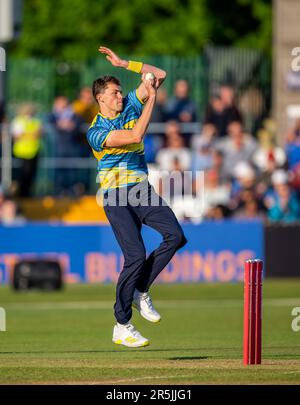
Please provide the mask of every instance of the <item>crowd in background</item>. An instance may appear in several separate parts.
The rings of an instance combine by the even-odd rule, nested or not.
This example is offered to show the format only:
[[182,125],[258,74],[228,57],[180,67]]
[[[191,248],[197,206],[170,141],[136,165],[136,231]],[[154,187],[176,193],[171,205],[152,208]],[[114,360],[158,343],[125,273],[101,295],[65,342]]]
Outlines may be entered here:
[[[281,147],[276,144],[276,124],[270,119],[263,119],[259,129],[254,134],[246,132],[243,115],[237,105],[234,89],[229,85],[221,85],[218,92],[211,97],[203,119],[200,133],[192,134],[181,132],[182,123],[194,121],[195,106],[189,95],[187,83],[182,80],[175,83],[174,96],[168,100],[165,94],[159,95],[156,114],[166,120],[164,136],[152,135],[146,142],[146,150],[152,138],[157,140],[151,142],[157,145],[155,154],[151,144],[153,169],[159,169],[158,175],[152,177],[158,184],[160,193],[164,196],[164,184],[170,185],[170,181],[163,182],[164,177],[173,177],[172,172],[182,172],[182,182],[177,175],[177,183],[166,191],[173,209],[180,220],[188,219],[193,221],[229,218],[244,219],[264,219],[289,222],[300,220],[300,119],[284,135],[284,145]],[[197,177],[197,172],[204,174]]]
[[[292,222],[300,219],[300,117],[284,136],[284,143],[281,147],[275,143],[276,124],[270,119],[261,120],[259,129],[252,134],[245,129],[245,121],[235,94],[234,88],[227,84],[221,85],[209,100],[204,117],[199,117],[196,103],[191,99],[189,85],[186,80],[179,80],[175,83],[173,94],[169,97],[164,87],[158,90],[157,101],[152,117],[152,122],[162,124],[159,131],[149,131],[144,140],[146,156],[150,171],[150,180],[161,195],[166,197],[180,220],[200,221],[204,219],[213,220],[226,218],[247,219],[259,218],[274,221]],[[58,197],[83,195],[89,192],[89,176],[87,170],[74,170],[74,167],[66,167],[63,163],[66,158],[87,158],[92,156],[85,134],[98,110],[89,88],[83,88],[80,92],[78,99],[72,102],[62,95],[54,99],[52,111],[43,119],[39,118],[32,104],[23,104],[9,124],[13,140],[12,151],[18,165],[13,174],[14,178],[12,196],[4,196],[3,190],[0,190],[0,222],[9,223],[14,216],[18,222],[24,221],[12,197],[32,197],[42,144],[51,145],[51,151],[46,151],[46,155],[61,158],[59,166],[55,169],[54,186],[54,195]],[[184,130],[184,124],[199,122],[199,134]]]

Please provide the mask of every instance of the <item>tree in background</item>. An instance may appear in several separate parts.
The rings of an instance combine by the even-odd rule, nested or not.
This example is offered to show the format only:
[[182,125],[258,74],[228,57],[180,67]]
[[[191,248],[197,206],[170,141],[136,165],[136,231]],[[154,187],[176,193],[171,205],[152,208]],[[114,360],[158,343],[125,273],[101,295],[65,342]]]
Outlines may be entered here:
[[209,19],[211,23],[210,37],[212,38],[215,45],[233,45],[254,48],[264,50],[268,52],[271,48],[272,42],[272,0],[236,0],[230,1],[210,0],[206,0],[207,5],[209,5]]
[[11,54],[22,56],[45,56],[60,59],[84,59],[95,56],[100,43],[111,47],[122,54],[148,55],[161,54],[182,56],[198,54],[207,43],[218,45],[232,45],[252,47],[260,49],[271,49],[271,0],[233,0],[229,1],[209,0],[101,0],[25,0],[24,5],[24,23],[21,37],[16,43],[11,45]]

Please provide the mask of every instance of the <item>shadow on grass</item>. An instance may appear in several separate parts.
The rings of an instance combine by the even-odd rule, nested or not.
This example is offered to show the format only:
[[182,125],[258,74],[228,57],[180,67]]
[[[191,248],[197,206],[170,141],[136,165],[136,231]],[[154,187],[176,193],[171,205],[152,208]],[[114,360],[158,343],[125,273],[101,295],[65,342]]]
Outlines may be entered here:
[[[0,355],[15,354],[66,354],[75,353],[73,354],[80,353],[111,353],[134,352],[139,352],[143,351],[152,352],[176,352],[180,351],[184,352],[189,351],[203,351],[203,348],[184,348],[156,349],[150,349],[146,347],[142,347],[137,349],[122,347],[123,348],[118,348],[110,350],[68,350],[60,351],[56,350],[38,351],[0,351]],[[208,357],[175,357],[170,359],[174,360],[191,359],[205,359]]]
[[169,360],[206,360],[210,358],[211,357],[205,356],[184,356],[182,357],[170,357]]

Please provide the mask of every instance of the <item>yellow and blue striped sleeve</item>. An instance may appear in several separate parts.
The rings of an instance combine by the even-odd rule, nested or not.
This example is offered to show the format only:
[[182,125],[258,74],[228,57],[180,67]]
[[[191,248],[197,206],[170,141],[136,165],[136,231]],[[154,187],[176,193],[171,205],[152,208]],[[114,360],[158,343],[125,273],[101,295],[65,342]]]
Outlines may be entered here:
[[142,100],[137,96],[137,94],[136,90],[132,90],[134,91],[129,92],[127,96],[128,104],[130,104],[139,115],[141,115],[143,108],[144,104]]
[[90,145],[95,151],[99,152],[103,150],[104,144],[106,141],[111,131],[102,127],[96,126],[92,126],[94,127],[90,127],[87,133],[87,139]]

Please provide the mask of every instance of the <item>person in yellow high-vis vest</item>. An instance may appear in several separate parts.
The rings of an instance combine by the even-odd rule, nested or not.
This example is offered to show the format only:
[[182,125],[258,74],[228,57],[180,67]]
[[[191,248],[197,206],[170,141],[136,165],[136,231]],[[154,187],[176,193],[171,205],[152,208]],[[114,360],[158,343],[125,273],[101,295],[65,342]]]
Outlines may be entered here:
[[18,195],[21,197],[26,197],[30,196],[32,191],[31,188],[36,174],[39,150],[40,150],[40,139],[42,131],[42,125],[41,120],[35,117],[35,110],[32,104],[26,103],[20,107],[18,114],[13,120],[11,125],[11,129],[13,140],[13,156],[19,160],[19,167],[17,179],[18,187]]

